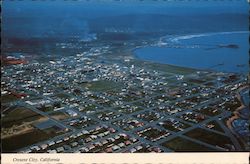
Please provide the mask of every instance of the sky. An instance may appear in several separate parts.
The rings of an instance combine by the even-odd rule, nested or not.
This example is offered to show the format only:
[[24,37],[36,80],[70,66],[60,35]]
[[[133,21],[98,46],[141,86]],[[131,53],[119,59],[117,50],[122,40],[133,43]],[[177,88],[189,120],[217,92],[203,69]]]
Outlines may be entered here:
[[[190,19],[192,15],[198,16],[203,19],[207,19],[204,15],[230,14],[234,13],[248,15],[248,3],[244,0],[229,0],[225,1],[215,0],[204,0],[168,1],[160,0],[156,1],[152,0],[145,0],[142,2],[139,0],[123,0],[119,1],[111,0],[80,0],[76,1],[72,0],[64,1],[66,0],[38,0],[34,1],[28,0],[24,0],[20,1],[16,0],[12,1],[6,0],[1,3],[3,3],[2,8],[3,30],[5,34],[17,36],[36,34],[54,33],[55,31],[65,33],[77,32],[80,31],[87,34],[90,30],[88,25],[90,20],[95,20],[95,18],[100,18],[112,16],[139,14],[145,14],[176,15],[180,15],[186,17],[183,19]],[[134,23],[127,21],[123,21],[127,23]]]
[[134,13],[147,13],[170,14],[188,14],[227,13],[248,13],[248,4],[246,0],[219,1],[211,1],[213,0],[205,1],[194,0],[186,1],[169,1],[157,0],[159,1],[147,0],[142,1],[136,0],[124,0],[120,1],[108,0],[92,0],[88,1],[84,0],[72,1],[74,0],[66,1],[61,0],[49,1],[32,1],[28,0],[18,1],[10,1],[8,0],[3,2],[2,11],[3,9],[3,17],[7,16],[37,16],[41,15],[46,16],[56,16],[60,14],[66,15],[72,13],[81,15],[87,17],[96,17],[114,15],[118,15]]

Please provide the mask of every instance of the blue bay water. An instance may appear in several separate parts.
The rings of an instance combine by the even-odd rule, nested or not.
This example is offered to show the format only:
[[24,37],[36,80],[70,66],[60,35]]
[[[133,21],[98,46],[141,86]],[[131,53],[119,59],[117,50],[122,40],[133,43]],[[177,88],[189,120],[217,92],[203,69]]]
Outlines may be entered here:
[[[182,36],[166,38],[166,43],[171,46],[162,47],[156,46],[151,46],[138,49],[135,50],[135,55],[140,59],[154,62],[180,66],[185,67],[218,71],[225,72],[230,72],[245,73],[249,72],[249,61],[248,48],[249,50],[248,38],[249,32],[221,32],[219,33],[213,33]],[[230,45],[236,45],[232,47],[227,47]]]

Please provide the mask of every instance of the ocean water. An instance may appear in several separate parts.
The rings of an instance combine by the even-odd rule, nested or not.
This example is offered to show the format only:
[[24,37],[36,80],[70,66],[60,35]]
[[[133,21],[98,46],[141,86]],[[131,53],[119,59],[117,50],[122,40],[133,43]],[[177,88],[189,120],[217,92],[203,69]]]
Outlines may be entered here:
[[161,38],[161,42],[160,44],[165,46],[152,46],[136,49],[134,52],[139,59],[149,61],[185,67],[200,69],[217,71],[224,72],[247,73],[249,72],[249,58],[248,51],[249,47],[248,40],[249,33],[246,31],[234,31],[232,32],[226,32],[208,33],[191,35],[179,36],[168,36]]

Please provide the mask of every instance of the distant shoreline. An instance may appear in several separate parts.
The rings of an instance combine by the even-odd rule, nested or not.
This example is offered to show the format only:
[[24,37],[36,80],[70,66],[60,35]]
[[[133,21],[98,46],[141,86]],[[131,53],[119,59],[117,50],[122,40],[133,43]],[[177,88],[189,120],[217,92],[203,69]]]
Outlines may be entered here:
[[[244,73],[248,72],[245,67],[248,65],[244,63],[245,56],[240,57],[239,59],[237,54],[245,55],[245,53],[246,45],[241,45],[242,39],[237,36],[233,36],[232,42],[228,43],[222,43],[206,44],[202,43],[197,45],[192,43],[186,44],[182,44],[179,40],[186,40],[194,38],[220,35],[243,34],[248,34],[248,31],[232,31],[230,32],[216,32],[208,33],[194,34],[178,36],[173,36],[169,35],[161,37],[157,40],[155,40],[147,45],[143,45],[141,46],[135,47],[132,51],[135,57],[140,60],[155,63],[173,65],[178,67],[182,67],[207,71],[219,72],[236,73]],[[200,59],[208,61],[208,65],[201,65],[193,66],[193,64],[188,63],[187,57],[185,57],[185,53],[191,54],[194,53],[193,57],[195,62],[199,63]],[[210,55],[217,57],[216,53],[221,54],[229,54],[229,59],[224,59],[225,55],[217,58],[219,59],[211,60]],[[234,61],[235,59],[230,60],[232,58],[236,58],[236,54],[238,59],[236,61],[234,66],[231,65],[229,60]],[[152,49],[156,48],[153,55],[151,51],[145,52],[148,50],[142,50],[145,48]],[[204,55],[205,58],[197,56],[198,53]],[[173,54],[178,54],[175,56],[180,56],[173,59]],[[156,54],[158,54],[157,58],[154,58],[154,54]],[[166,49],[165,54],[161,48]],[[222,49],[215,52],[216,49]],[[141,54],[137,51],[143,51]],[[182,54],[179,49],[183,50]],[[240,37],[245,37],[245,35],[243,36],[240,35]],[[178,62],[182,60],[185,62]],[[206,60],[207,57],[210,60]],[[159,52],[157,51],[159,47]]]

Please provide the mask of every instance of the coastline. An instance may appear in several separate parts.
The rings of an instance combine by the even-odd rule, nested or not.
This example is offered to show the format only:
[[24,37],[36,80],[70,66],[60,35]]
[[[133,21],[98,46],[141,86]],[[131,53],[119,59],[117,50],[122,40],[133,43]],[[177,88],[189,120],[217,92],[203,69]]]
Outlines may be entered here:
[[[246,104],[244,103],[241,95],[240,92],[243,91],[243,90],[248,88],[249,90],[249,86],[245,86],[241,88],[238,91],[237,97],[240,102],[241,102],[241,106],[236,109],[233,113],[234,115],[227,120],[226,123],[227,127],[236,135],[240,138],[238,133],[235,131],[233,126],[232,125],[233,121],[237,120],[237,119],[241,118],[240,113],[240,111],[246,108],[247,108]],[[249,108],[248,109],[249,111]]]
[[[240,44],[241,49],[237,50],[237,52],[229,50],[227,46],[221,47],[219,43],[210,44],[206,45],[211,47],[202,47],[198,49],[198,53],[204,53],[205,60],[207,59],[209,64],[203,65],[199,64],[195,66],[189,63],[189,59],[185,56],[186,50],[191,53],[195,53],[192,47],[191,48],[184,44],[184,48],[180,48],[183,53],[181,53],[178,47],[181,43],[180,44],[179,40],[188,40],[193,38],[215,36],[219,35],[243,34],[248,34],[248,31],[232,31],[230,32],[216,32],[196,34],[173,36],[169,35],[160,37],[160,38],[154,40],[150,43],[146,45],[137,46],[131,50],[135,58],[144,62],[156,63],[170,65],[179,67],[192,69],[204,71],[221,72],[241,74],[245,74],[248,73],[246,66],[246,64],[243,59],[245,58],[244,53],[245,53],[246,45],[241,46],[241,42],[231,43],[220,43],[223,45]],[[210,60],[211,57],[207,57],[208,53],[213,53],[210,55],[217,56],[214,54],[219,53],[223,55],[217,59],[219,60]],[[200,63],[203,58],[196,58],[197,54],[193,55],[194,60]],[[231,60],[235,60],[238,61],[238,64],[232,67],[230,63]],[[222,49],[215,52],[207,52],[206,49]],[[235,53],[242,54],[241,58],[235,58]],[[151,51],[158,54],[157,58],[155,58]],[[229,53],[228,59],[222,54]],[[181,58],[185,62],[179,62]],[[239,65],[243,65],[243,68],[239,67]],[[192,46],[191,42],[188,46]],[[170,54],[177,54],[174,56]],[[232,42],[236,42],[233,39]],[[239,36],[237,35],[236,40]]]
[[[223,32],[218,32],[204,33],[196,34],[184,35],[173,37],[172,37],[168,39],[167,40],[171,42],[178,42],[180,40],[186,40],[194,38],[205,37],[207,37],[217,35],[223,35],[227,34],[225,35],[236,34],[241,34],[248,33],[249,35],[249,31],[225,31]],[[164,37],[163,38],[164,40]]]
[[[125,50],[127,55],[129,56],[133,59],[135,63],[138,63],[143,65],[147,64],[147,67],[154,67],[154,69],[160,70],[161,71],[167,69],[176,69],[176,71],[180,71],[181,73],[183,70],[183,74],[189,73],[197,71],[206,71],[210,72],[213,70],[206,70],[194,68],[187,67],[175,65],[163,63],[160,63],[152,61],[147,60],[143,60],[138,57],[135,52],[136,50],[141,48],[148,47],[148,45],[142,45],[144,46],[139,46]],[[159,67],[156,68],[156,66],[157,66]]]
[[[155,47],[150,45],[148,46],[142,46],[134,48],[128,51],[130,54],[130,56],[135,60],[143,63],[147,62],[145,63],[156,65],[163,65],[167,67],[171,67],[175,68],[174,67],[178,69],[178,68],[181,69],[185,69],[195,71],[202,71],[211,72],[215,72],[219,73],[222,72],[222,71],[210,69],[195,68],[186,66],[175,65],[173,64],[169,64],[162,62],[162,63],[154,61],[141,59],[141,58],[136,55],[135,51],[142,48],[151,47]],[[235,74],[235,72],[225,72],[227,73],[231,73]]]

